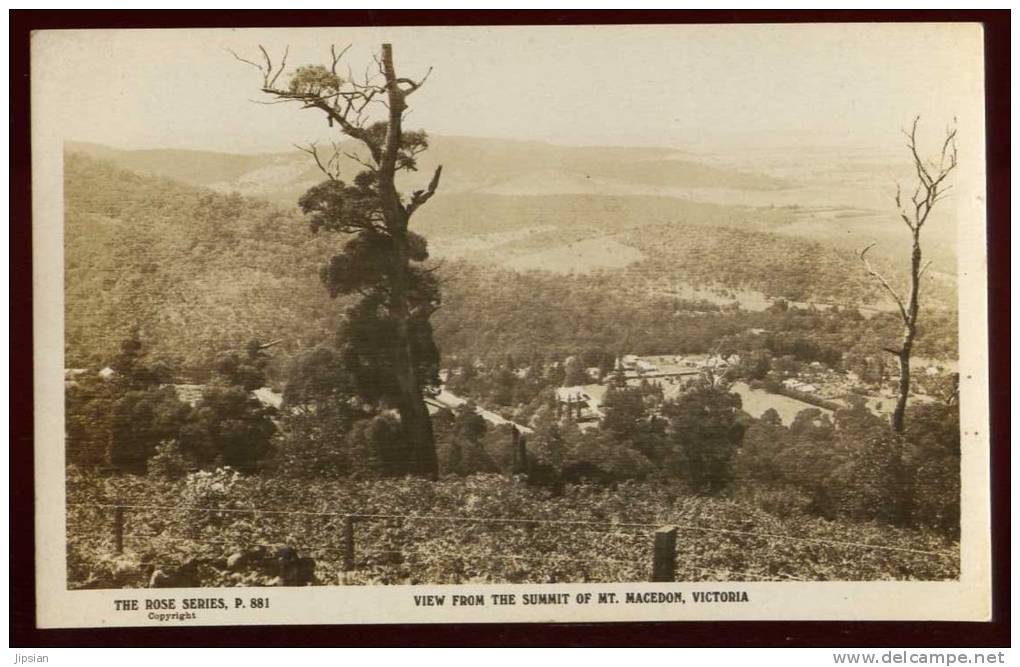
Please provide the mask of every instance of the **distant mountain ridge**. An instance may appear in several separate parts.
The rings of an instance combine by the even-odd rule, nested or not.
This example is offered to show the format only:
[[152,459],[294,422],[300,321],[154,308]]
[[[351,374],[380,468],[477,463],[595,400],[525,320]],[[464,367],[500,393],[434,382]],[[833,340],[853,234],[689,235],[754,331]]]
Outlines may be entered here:
[[[398,185],[406,193],[425,186],[436,164],[444,167],[438,195],[418,213],[417,223],[434,230],[456,230],[456,235],[499,232],[505,224],[515,229],[570,224],[590,210],[601,221],[611,208],[630,227],[647,214],[654,223],[678,218],[694,224],[736,226],[833,244],[852,254],[869,244],[877,244],[872,254],[898,264],[909,254],[909,237],[895,212],[889,184],[912,176],[900,171],[906,163],[894,157],[803,148],[778,153],[690,154],[674,148],[643,147],[561,146],[532,141],[445,136],[431,136],[429,150],[419,156],[419,171],[402,174]],[[96,144],[67,142],[64,152],[88,155],[136,173],[167,178],[190,185],[262,199],[292,210],[301,195],[324,178],[308,155],[298,150],[279,153],[234,154],[197,150],[161,149],[125,150]],[[936,260],[931,275],[955,276],[956,222],[949,204],[936,211],[926,230],[926,257]],[[341,178],[350,179],[364,167],[346,156],[340,158]],[[355,141],[339,145],[344,153],[359,154]],[[715,206],[716,212],[703,221],[701,214]]]
[[[430,149],[419,157],[419,172],[403,175],[404,187],[417,187],[439,163],[444,167],[442,187],[444,193],[543,194],[596,194],[623,195],[638,194],[650,188],[728,188],[740,190],[776,190],[788,187],[789,182],[768,175],[710,165],[694,159],[680,151],[668,148],[570,147],[534,142],[442,136],[430,136]],[[324,178],[306,154],[300,151],[243,155],[194,150],[164,149],[123,150],[84,142],[68,142],[64,149],[109,161],[120,167],[142,174],[164,177],[225,192],[235,191],[247,196],[261,197],[282,205],[292,207],[301,193]],[[351,178],[364,168],[348,157],[341,157],[341,174]],[[350,141],[340,145],[343,152],[358,153],[358,145]]]

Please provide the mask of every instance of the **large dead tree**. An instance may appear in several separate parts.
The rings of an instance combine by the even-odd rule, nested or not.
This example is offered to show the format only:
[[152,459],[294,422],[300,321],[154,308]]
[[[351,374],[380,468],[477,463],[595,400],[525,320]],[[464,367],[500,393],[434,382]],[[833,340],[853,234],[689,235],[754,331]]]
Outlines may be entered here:
[[[435,194],[442,167],[437,168],[426,186],[405,199],[396,188],[397,172],[416,170],[416,156],[428,146],[425,133],[402,130],[409,97],[421,87],[429,73],[418,81],[396,75],[391,44],[384,44],[370,69],[358,80],[348,67],[339,71],[346,50],[330,49],[330,64],[298,67],[283,85],[287,52],[276,66],[265,48],[260,46],[261,62],[235,57],[259,70],[263,76],[261,91],[273,99],[267,103],[295,103],[323,114],[329,126],[360,143],[367,154],[350,151],[334,141],[330,154],[313,145],[299,148],[309,153],[327,179],[304,194],[298,204],[310,219],[312,231],[326,230],[350,235],[343,249],[322,271],[323,281],[333,297],[342,294],[361,297],[347,312],[345,359],[363,398],[399,412],[404,444],[391,451],[386,466],[391,474],[413,474],[436,478],[437,462],[432,426],[423,395],[428,386],[437,384],[438,356],[428,318],[439,308],[439,288],[433,273],[422,264],[428,257],[426,240],[408,229],[411,216]],[[341,179],[342,155],[364,168],[348,183]]]
[[907,291],[905,298],[870,263],[867,256],[874,243],[861,250],[859,255],[867,272],[875,278],[896,303],[903,325],[902,339],[898,348],[887,348],[886,351],[896,356],[899,362],[899,377],[897,401],[891,420],[892,429],[898,433],[904,432],[906,406],[910,390],[911,373],[910,364],[913,347],[917,334],[921,281],[932,261],[922,261],[921,232],[936,204],[945,197],[951,186],[946,183],[947,178],[957,165],[956,127],[948,127],[937,161],[921,157],[917,145],[918,116],[914,120],[909,131],[904,130],[916,177],[916,185],[908,203],[904,201],[901,187],[897,184],[895,202],[901,219],[910,231],[912,243]]

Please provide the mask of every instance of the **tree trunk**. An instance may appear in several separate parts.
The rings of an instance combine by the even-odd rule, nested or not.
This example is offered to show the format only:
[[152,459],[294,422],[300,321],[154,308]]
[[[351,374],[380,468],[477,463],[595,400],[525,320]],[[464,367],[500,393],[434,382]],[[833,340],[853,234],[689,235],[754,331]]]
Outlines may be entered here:
[[919,227],[913,231],[913,244],[911,258],[911,278],[909,298],[904,319],[904,332],[901,346],[897,355],[899,360],[899,380],[897,401],[891,420],[893,430],[897,433],[903,433],[905,422],[905,412],[910,389],[911,372],[910,361],[914,339],[916,335],[916,325],[919,309],[919,294],[922,254],[919,236]]
[[[910,343],[907,342],[908,335],[905,335],[903,347],[898,355],[900,372],[899,373],[898,395],[894,411],[892,415],[891,422],[893,430],[898,433],[902,433],[904,429],[904,418],[910,386]],[[909,335],[911,344],[913,335]]]
[[403,392],[398,409],[401,419],[405,448],[403,452],[406,458],[402,468],[406,473],[433,479],[438,478],[438,462],[434,444],[434,437],[431,420],[420,391]]
[[408,322],[411,314],[407,298],[408,282],[407,216],[395,184],[396,163],[402,131],[402,114],[406,106],[404,95],[399,89],[392,59],[392,47],[388,44],[382,44],[382,62],[387,84],[389,107],[389,119],[386,138],[378,170],[380,200],[387,228],[394,242],[395,254],[390,281],[389,311],[396,323],[394,346],[394,368],[400,393],[397,408],[400,414],[405,442],[406,469],[408,473],[436,479],[438,475],[438,464],[431,421],[425,404],[411,343]]

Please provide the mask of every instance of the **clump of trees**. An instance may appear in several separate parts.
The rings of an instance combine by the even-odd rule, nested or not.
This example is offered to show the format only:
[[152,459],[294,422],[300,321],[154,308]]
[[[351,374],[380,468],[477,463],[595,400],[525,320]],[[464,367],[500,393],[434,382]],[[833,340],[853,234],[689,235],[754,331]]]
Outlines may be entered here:
[[[775,357],[791,355],[801,361],[838,365],[842,352],[855,348],[874,355],[898,335],[902,325],[895,313],[879,313],[865,319],[854,307],[822,309],[790,305],[781,310],[754,311],[731,309],[724,311],[686,310],[655,290],[647,278],[613,270],[566,277],[537,271],[523,273],[451,260],[444,265],[444,304],[434,317],[436,336],[446,354],[464,364],[480,361],[489,370],[501,364],[509,353],[521,369],[531,366],[533,357],[562,361],[571,356],[581,358],[584,368],[599,368],[603,377],[611,371],[614,357],[627,353],[640,355],[706,353],[722,343],[722,350],[742,353],[745,348],[767,350]],[[932,309],[925,312],[914,352],[932,357],[955,358],[957,346],[955,311]],[[751,328],[767,332],[753,339],[745,334]]]
[[164,365],[146,360],[137,331],[122,343],[120,351],[103,372],[85,371],[68,381],[65,394],[66,416],[66,460],[77,466],[144,474],[148,459],[154,454],[159,443],[177,438],[188,414],[188,406],[180,402],[173,388],[164,386],[169,373]]
[[662,412],[669,420],[669,432],[672,448],[677,458],[676,466],[685,474],[691,489],[699,493],[718,494],[729,486],[731,475],[731,462],[744,436],[745,424],[742,418],[740,397],[721,388],[707,384],[663,405]]
[[868,411],[861,402],[835,413],[831,420],[818,409],[803,410],[787,427],[772,410],[750,424],[733,462],[733,494],[753,500],[767,510],[783,515],[808,513],[830,519],[861,521],[876,520],[896,525],[931,527],[954,539],[959,536],[959,498],[960,450],[959,416],[955,398],[912,407],[907,412],[909,419],[917,421],[901,437],[892,431],[884,420]]
[[257,340],[252,343],[243,357],[231,355],[225,359],[217,379],[205,387],[194,407],[180,398],[173,384],[173,371],[165,364],[147,358],[139,334],[135,333],[122,343],[120,353],[112,360],[105,373],[86,371],[68,382],[65,395],[67,416],[66,459],[70,464],[104,473],[154,474],[175,478],[202,467],[228,466],[243,472],[253,472],[271,453],[271,441],[276,431],[273,408],[264,405],[250,393],[252,388],[263,386],[261,347]]

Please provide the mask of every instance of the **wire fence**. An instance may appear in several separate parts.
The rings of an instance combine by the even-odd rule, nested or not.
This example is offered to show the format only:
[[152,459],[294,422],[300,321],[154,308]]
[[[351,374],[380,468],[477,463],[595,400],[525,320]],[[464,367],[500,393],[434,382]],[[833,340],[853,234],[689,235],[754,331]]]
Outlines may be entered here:
[[[317,559],[317,583],[349,582],[365,572],[373,572],[373,580],[387,582],[387,577],[429,581],[438,576],[459,580],[472,577],[545,582],[559,580],[623,581],[808,581],[795,559],[825,559],[817,550],[839,550],[845,568],[852,569],[869,553],[942,561],[950,571],[959,567],[959,551],[929,549],[699,524],[687,516],[675,516],[654,522],[513,517],[486,517],[451,514],[229,507],[97,502],[67,504],[70,512],[99,512],[107,528],[87,537],[102,542],[109,553],[116,555],[128,552],[139,557],[139,565],[168,568],[188,555],[241,552],[271,544],[286,544]],[[433,529],[439,523],[456,531],[437,540]],[[711,535],[721,540],[709,546],[702,545],[700,535]],[[227,526],[235,529],[228,537],[215,534]],[[852,560],[846,552],[861,554]]]

